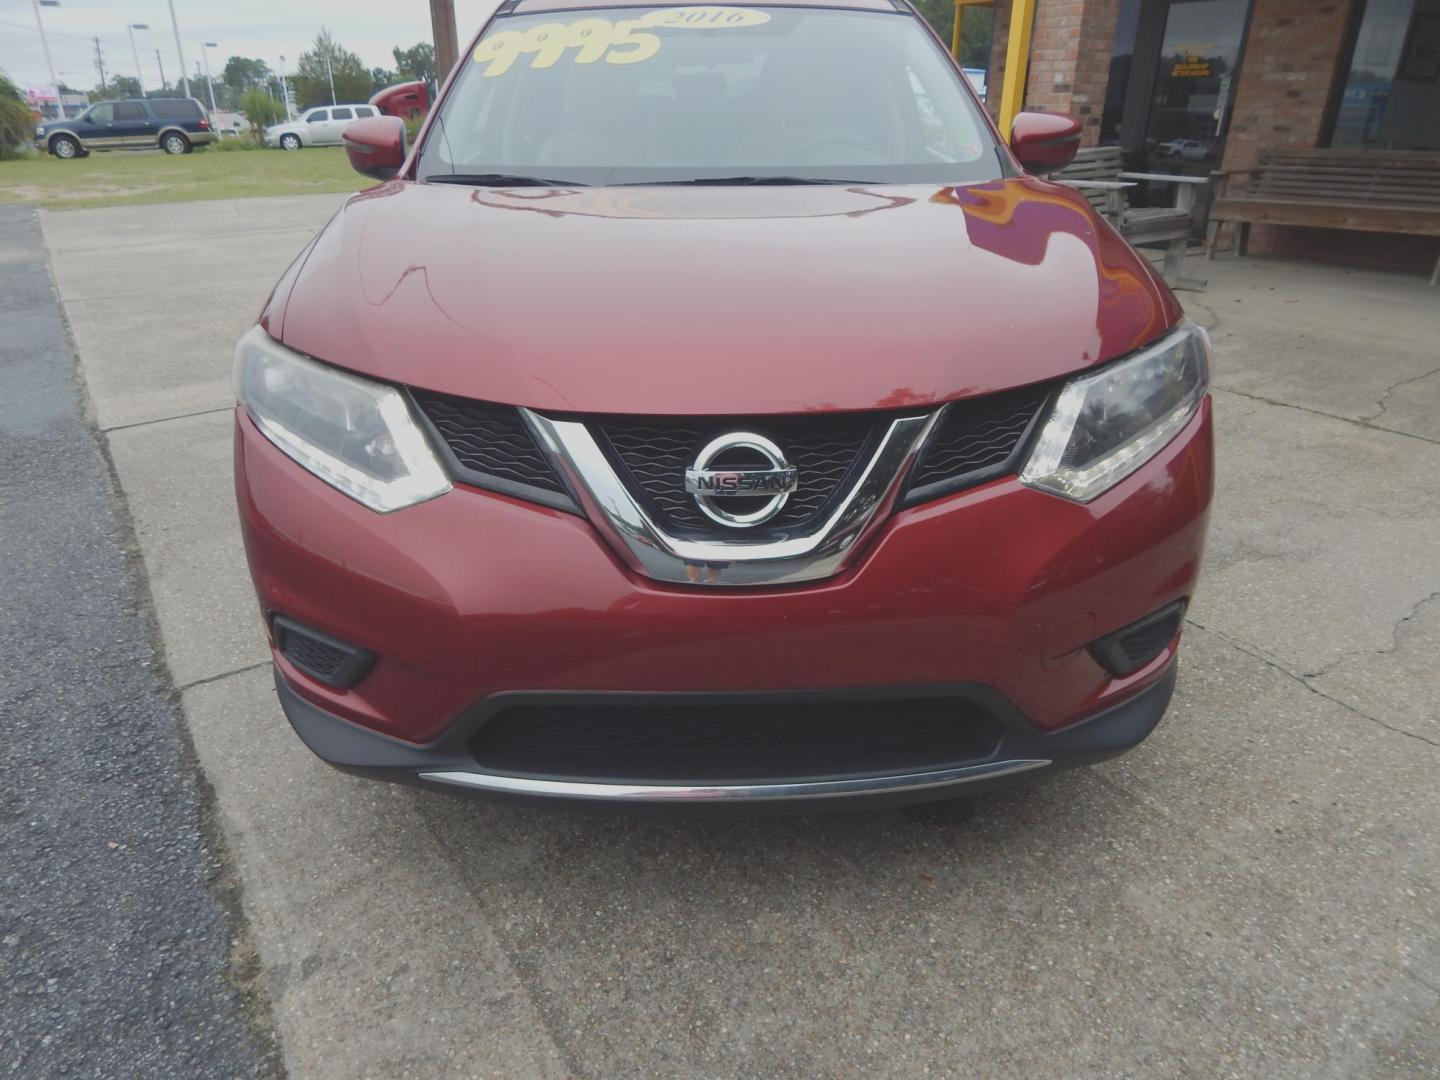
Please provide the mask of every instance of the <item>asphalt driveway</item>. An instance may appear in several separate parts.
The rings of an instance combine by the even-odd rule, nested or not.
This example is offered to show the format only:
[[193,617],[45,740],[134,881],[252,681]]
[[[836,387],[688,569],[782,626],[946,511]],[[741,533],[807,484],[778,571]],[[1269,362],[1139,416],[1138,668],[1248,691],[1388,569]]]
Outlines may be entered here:
[[293,1076],[742,1076],[1089,1075],[1440,1076],[1440,398],[1440,293],[1414,278],[1254,260],[1215,263],[1209,290],[1182,299],[1216,336],[1219,485],[1203,587],[1191,610],[1176,701],[1158,732],[1129,757],[943,811],[673,824],[511,809],[369,783],[327,770],[292,736],[276,704],[230,494],[230,353],[276,276],[339,202],[333,195],[44,214],[44,229],[94,414],[112,456],[143,557],[166,660],[233,859],[285,1063]]

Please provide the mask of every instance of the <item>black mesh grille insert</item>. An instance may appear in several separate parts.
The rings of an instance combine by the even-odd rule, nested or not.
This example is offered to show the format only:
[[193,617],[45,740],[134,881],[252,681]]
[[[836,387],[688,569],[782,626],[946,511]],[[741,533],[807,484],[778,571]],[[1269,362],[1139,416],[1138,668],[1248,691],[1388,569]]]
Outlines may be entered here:
[[292,631],[282,633],[281,651],[295,665],[308,673],[323,679],[331,678],[348,657],[345,652],[307,635]]
[[867,453],[889,418],[873,413],[838,413],[823,415],[790,415],[757,417],[679,418],[645,417],[600,419],[597,426],[626,473],[631,487],[663,522],[674,529],[713,533],[722,528],[703,515],[684,488],[684,474],[702,448],[715,437],[734,432],[751,432],[772,439],[799,473],[799,486],[778,514],[763,525],[764,530],[791,529],[810,524],[832,505],[863,453]]
[[1118,639],[1118,643],[1123,650],[1133,669],[1138,669],[1153,660],[1165,648],[1176,633],[1180,616],[1176,613],[1161,620],[1125,635]]
[[463,470],[556,494],[564,494],[565,490],[536,444],[516,409],[424,390],[412,389],[414,399],[446,444]]
[[999,727],[979,706],[962,697],[873,701],[792,702],[780,704],[577,704],[517,705],[500,712],[482,727],[471,746],[478,762],[487,768],[527,774],[621,780],[760,780],[878,774],[925,769],[981,760],[992,755],[999,742]]
[[923,455],[913,470],[910,485],[911,491],[937,484],[955,487],[976,483],[1014,468],[1021,445],[1049,391],[1049,386],[1036,386],[952,402]]
[[326,684],[340,688],[354,686],[371,670],[375,657],[369,651],[334,638],[280,615],[274,615],[272,623],[277,648],[282,655],[301,671]]
[[1112,675],[1123,676],[1133,673],[1151,662],[1164,651],[1179,631],[1186,604],[1182,601],[1170,605],[1093,643],[1091,647],[1092,654]]

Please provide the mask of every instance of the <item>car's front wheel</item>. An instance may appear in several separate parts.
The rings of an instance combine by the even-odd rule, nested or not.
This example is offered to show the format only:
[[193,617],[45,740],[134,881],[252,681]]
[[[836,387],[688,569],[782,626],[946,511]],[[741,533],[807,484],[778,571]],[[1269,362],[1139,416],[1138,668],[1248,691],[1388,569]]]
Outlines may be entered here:
[[300,149],[302,145],[301,141],[298,135],[291,133],[287,133],[281,137],[280,142],[281,147],[287,151],[295,151]]
[[81,156],[81,148],[77,140],[67,135],[60,135],[51,140],[50,149],[55,156],[62,159],[72,159]]
[[173,155],[183,154],[189,152],[191,148],[189,140],[177,132],[171,132],[162,137],[160,144],[165,153]]

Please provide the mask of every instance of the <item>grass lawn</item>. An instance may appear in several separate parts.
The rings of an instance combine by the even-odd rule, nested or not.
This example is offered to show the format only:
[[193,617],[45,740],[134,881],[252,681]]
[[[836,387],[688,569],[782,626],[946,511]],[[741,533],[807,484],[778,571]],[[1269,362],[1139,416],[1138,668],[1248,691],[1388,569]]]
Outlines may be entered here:
[[353,172],[341,147],[325,147],[286,153],[277,149],[231,152],[203,149],[174,157],[158,151],[116,151],[65,161],[46,155],[18,161],[0,161],[0,203],[23,203],[54,209],[63,209],[260,196],[353,191],[373,183]]

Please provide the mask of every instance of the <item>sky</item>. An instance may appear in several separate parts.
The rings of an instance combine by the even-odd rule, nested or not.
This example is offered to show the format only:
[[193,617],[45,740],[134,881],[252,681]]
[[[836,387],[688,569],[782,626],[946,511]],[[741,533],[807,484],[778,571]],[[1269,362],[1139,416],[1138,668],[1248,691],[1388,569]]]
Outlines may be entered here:
[[[323,25],[343,46],[358,54],[368,67],[393,67],[391,48],[431,40],[428,0],[341,0],[336,4],[307,0],[174,0],[183,52],[192,77],[205,41],[217,42],[218,48],[208,50],[212,75],[218,78],[226,60],[233,55],[261,59],[278,70],[283,56],[289,72]],[[107,73],[137,75],[126,29],[128,23],[147,23],[150,29],[134,33],[146,87],[159,87],[156,48],[168,82],[176,81],[179,65],[167,0],[61,0],[61,6],[40,8],[58,80],[85,90],[98,84],[94,37],[98,35]],[[50,83],[31,0],[0,0],[0,68],[22,88]],[[459,36],[464,43],[497,4],[499,0],[454,0]]]

